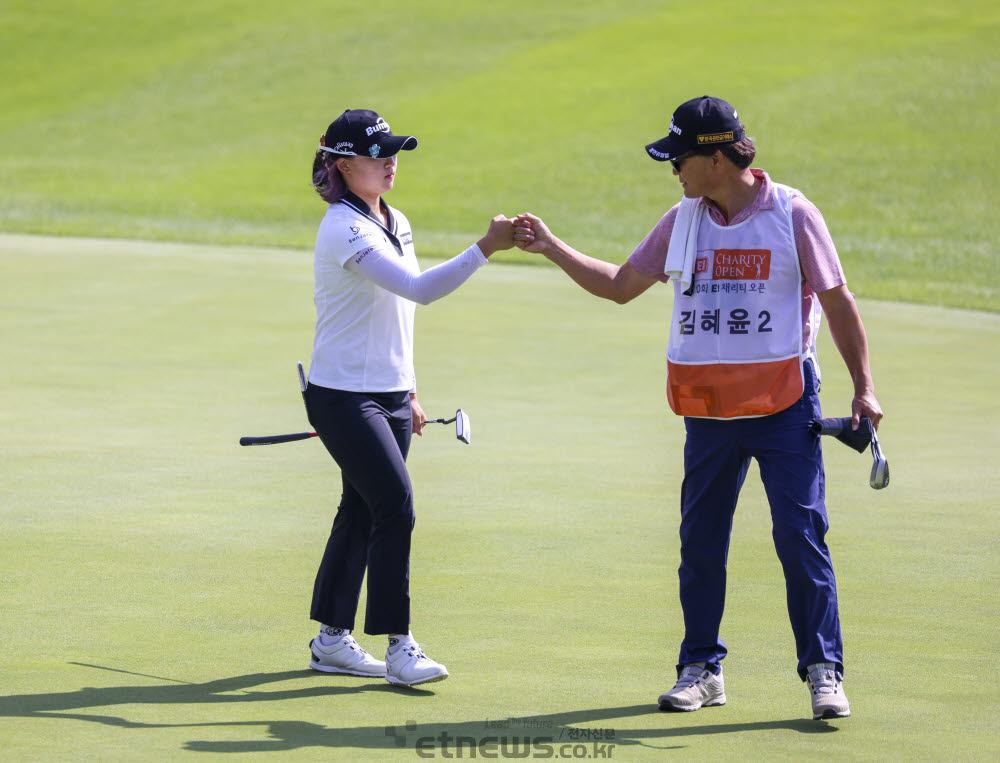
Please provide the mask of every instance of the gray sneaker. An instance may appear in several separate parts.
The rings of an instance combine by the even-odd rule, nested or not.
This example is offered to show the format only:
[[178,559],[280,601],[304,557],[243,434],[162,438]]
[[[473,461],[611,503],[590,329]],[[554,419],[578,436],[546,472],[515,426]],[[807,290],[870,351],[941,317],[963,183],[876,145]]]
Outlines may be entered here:
[[842,718],[850,716],[850,707],[842,686],[842,676],[836,672],[836,663],[818,663],[807,666],[808,673],[806,681],[810,689],[813,714],[813,719],[825,719]]
[[726,700],[722,670],[716,675],[707,670],[704,661],[684,666],[676,684],[672,689],[659,697],[659,709],[666,711],[694,711],[704,707],[725,705]]

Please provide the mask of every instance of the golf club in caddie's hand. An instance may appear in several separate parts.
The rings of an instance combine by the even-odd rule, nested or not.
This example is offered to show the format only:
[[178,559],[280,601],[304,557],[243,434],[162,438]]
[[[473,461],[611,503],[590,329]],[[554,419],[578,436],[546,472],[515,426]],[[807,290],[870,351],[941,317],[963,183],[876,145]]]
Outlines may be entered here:
[[873,464],[870,476],[870,486],[875,489],[881,489],[888,486],[890,477],[888,462],[883,453],[876,433],[873,429],[871,448],[872,446]]
[[809,426],[810,430],[819,435],[830,435],[859,452],[864,452],[871,444],[873,463],[869,483],[873,489],[884,489],[889,483],[889,465],[881,449],[874,426],[869,418],[861,417],[857,431],[852,428],[852,417],[816,419]]
[[871,421],[866,417],[861,417],[857,431],[852,429],[852,417],[844,417],[840,418],[815,419],[810,425],[810,430],[817,434],[833,436],[839,441],[860,452],[864,452],[872,440],[874,430]]

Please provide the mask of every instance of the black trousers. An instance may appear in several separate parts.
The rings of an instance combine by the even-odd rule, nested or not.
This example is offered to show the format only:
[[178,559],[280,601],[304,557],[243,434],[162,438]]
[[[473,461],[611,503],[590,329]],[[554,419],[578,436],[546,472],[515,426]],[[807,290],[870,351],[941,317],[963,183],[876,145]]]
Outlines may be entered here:
[[366,567],[368,575],[365,632],[370,635],[409,632],[409,574],[410,539],[415,519],[411,484],[405,464],[412,434],[411,410],[408,392],[362,393],[328,389],[310,384],[305,395],[310,422],[342,472],[343,493],[315,582],[310,618],[330,626],[353,629]]

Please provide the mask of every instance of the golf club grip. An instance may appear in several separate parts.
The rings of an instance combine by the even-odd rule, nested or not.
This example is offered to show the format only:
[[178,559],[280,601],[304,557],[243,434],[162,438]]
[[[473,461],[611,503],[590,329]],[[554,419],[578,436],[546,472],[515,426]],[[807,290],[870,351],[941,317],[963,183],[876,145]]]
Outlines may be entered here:
[[250,446],[276,444],[302,440],[317,436],[316,432],[304,432],[292,434],[254,437],[249,436],[241,437],[239,443],[242,446]]

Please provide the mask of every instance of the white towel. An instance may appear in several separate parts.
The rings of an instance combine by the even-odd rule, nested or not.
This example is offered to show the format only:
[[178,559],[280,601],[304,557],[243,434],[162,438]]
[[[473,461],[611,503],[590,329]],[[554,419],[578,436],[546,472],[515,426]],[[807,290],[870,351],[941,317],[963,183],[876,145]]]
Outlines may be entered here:
[[693,283],[693,272],[696,258],[698,233],[705,208],[701,198],[694,199],[685,197],[681,201],[677,216],[674,222],[664,270],[665,274],[680,284],[682,292],[687,292]]

